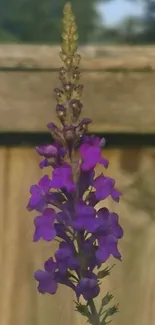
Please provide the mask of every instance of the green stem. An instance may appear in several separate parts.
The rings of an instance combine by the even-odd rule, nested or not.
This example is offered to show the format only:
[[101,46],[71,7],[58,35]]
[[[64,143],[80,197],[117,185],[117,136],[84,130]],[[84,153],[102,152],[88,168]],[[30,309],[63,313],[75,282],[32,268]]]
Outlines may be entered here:
[[92,325],[100,325],[100,322],[98,314],[94,303],[93,299],[92,299],[88,301],[88,303],[92,316]]

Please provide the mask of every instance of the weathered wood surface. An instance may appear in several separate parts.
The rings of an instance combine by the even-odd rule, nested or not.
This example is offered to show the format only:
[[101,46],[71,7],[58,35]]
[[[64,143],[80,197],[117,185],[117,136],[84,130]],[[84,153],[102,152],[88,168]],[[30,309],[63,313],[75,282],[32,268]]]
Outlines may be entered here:
[[[138,46],[137,47],[125,46],[83,46],[79,47],[79,52],[82,56],[81,67],[85,69],[91,70],[113,68],[124,68],[128,70],[133,69],[155,69],[155,47],[153,46],[142,47]],[[61,61],[59,57],[60,48],[59,46],[35,45],[19,45],[15,44],[11,45],[4,45],[0,44],[0,68],[28,68],[51,69],[55,69],[60,67]]]
[[[10,149],[0,148],[0,155],[0,272],[0,325],[7,325],[82,325],[86,324],[79,315],[74,312],[73,295],[71,291],[61,287],[55,296],[39,295],[36,290],[36,284],[33,278],[33,274],[36,269],[42,267],[44,260],[53,254],[56,246],[42,242],[36,244],[32,243],[33,221],[35,214],[27,212],[25,208],[29,195],[29,187],[38,180],[43,173],[38,167],[38,158],[32,149],[16,148]],[[124,194],[120,204],[114,204],[110,201],[104,203],[111,209],[120,213],[120,221],[124,228],[125,233],[124,238],[120,244],[123,261],[117,262],[112,274],[102,286],[102,294],[110,290],[114,292],[120,304],[120,311],[113,320],[114,325],[154,325],[155,315],[155,283],[154,279],[155,269],[155,187],[155,149],[119,150],[105,150],[104,156],[110,160],[110,165],[107,174],[116,178],[118,186]],[[108,263],[115,263],[114,258]],[[98,173],[102,169],[98,168]]]
[[[155,93],[154,89],[155,79],[155,47],[144,48],[138,47],[92,47],[81,48],[80,51],[82,58],[81,62],[83,71],[81,81],[85,86],[84,90],[83,101],[84,106],[83,115],[93,119],[93,123],[89,130],[92,132],[120,132],[155,133]],[[60,49],[59,47],[12,45],[0,45],[0,131],[22,131],[29,132],[46,131],[46,124],[51,120],[55,121],[55,107],[56,103],[53,92],[53,88],[61,86],[56,72],[49,69],[56,69],[62,65],[58,55]],[[117,71],[102,71],[102,69],[116,69]],[[141,69],[141,71],[133,71],[132,69]],[[34,68],[42,70],[35,71]],[[127,71],[121,69],[123,68],[127,69]],[[7,71],[3,70],[7,67]],[[29,68],[28,70],[21,70]],[[148,67],[150,70],[146,71]]]

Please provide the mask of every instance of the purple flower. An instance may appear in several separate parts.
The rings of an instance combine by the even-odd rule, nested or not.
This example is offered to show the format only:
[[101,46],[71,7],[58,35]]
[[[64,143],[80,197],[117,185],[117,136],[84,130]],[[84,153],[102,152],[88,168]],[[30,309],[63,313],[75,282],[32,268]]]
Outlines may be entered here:
[[79,262],[76,256],[75,255],[76,252],[73,243],[71,246],[71,243],[62,242],[61,244],[60,242],[59,249],[56,251],[55,256],[57,264],[59,270],[61,274],[65,273],[68,268],[72,270],[76,270],[79,266]]
[[97,277],[92,272],[92,275],[88,277],[82,277],[79,282],[76,288],[76,293],[78,298],[79,298],[81,294],[83,296],[85,300],[87,300],[91,299],[99,295],[100,290],[97,279]]
[[94,181],[94,186],[96,190],[95,194],[97,199],[100,201],[106,199],[107,197],[111,195],[111,196],[115,201],[119,201],[119,198],[121,194],[121,192],[120,192],[115,189],[114,188],[115,183],[114,179],[113,179],[109,177],[105,177],[102,173],[101,175],[97,177]]
[[99,138],[91,137],[87,137],[84,139],[84,143],[80,146],[80,153],[82,160],[81,169],[85,171],[87,171],[95,168],[95,167],[98,163],[103,165],[106,169],[108,166],[108,162],[106,159],[102,158],[102,151],[100,145],[100,140]]
[[112,213],[106,208],[102,208],[97,211],[98,220],[100,221],[99,224],[99,228],[98,233],[99,231],[101,235],[104,231],[105,236],[107,233],[107,235],[111,234],[118,239],[123,237],[123,230],[121,226],[119,225],[118,220],[118,216],[116,213]]
[[50,161],[46,158],[40,162],[39,165],[42,170],[44,167],[49,167],[51,165]]
[[56,157],[56,156],[58,153],[58,148],[57,150],[56,146],[52,145],[44,145],[36,147],[36,151],[42,156],[46,157],[47,158]]
[[42,212],[47,206],[47,198],[50,188],[51,190],[50,182],[51,182],[48,176],[46,175],[42,178],[41,178],[38,184],[39,185],[32,185],[30,189],[31,197],[29,200],[27,207],[27,208],[29,211],[36,210],[40,212]]
[[62,163],[66,153],[66,149],[61,146],[60,144],[55,143],[52,145],[44,145],[36,147],[36,151],[42,156],[46,158],[44,160],[40,162],[39,166],[42,168],[50,166],[54,167],[56,166],[60,166]]
[[47,293],[51,294],[55,294],[56,290],[57,292],[58,285],[56,280],[55,273],[57,267],[55,262],[54,262],[52,258],[51,258],[44,263],[44,267],[45,271],[41,270],[38,270],[36,271],[34,276],[35,278],[39,283],[38,287],[38,291],[43,294]]
[[75,291],[75,286],[69,278],[69,274],[61,274],[57,269],[57,263],[53,261],[53,258],[49,258],[44,264],[44,270],[37,270],[34,275],[35,279],[39,282],[38,289],[39,292],[43,294],[47,293],[52,294],[52,295],[56,293],[58,287],[58,283],[60,283],[67,286],[71,288]]
[[55,216],[56,214],[54,210],[55,209],[47,208],[43,213],[41,216],[36,217],[34,222],[35,226],[35,231],[33,239],[35,242],[42,238],[46,241],[52,241],[56,236],[56,231],[54,227]]
[[65,163],[60,167],[54,169],[52,176],[52,180],[50,183],[51,188],[60,189],[65,189],[69,192],[75,191],[76,187],[75,183],[73,182],[72,175],[72,169],[70,165],[66,163]]
[[106,236],[100,236],[98,239],[99,248],[98,249],[96,252],[96,257],[99,262],[99,263],[103,263],[112,255],[116,258],[121,260],[121,255],[118,250],[117,245],[118,241],[114,236],[110,235]]
[[88,205],[81,200],[80,200],[77,205],[76,208],[76,212],[75,219],[73,222],[73,228],[77,230],[85,230],[89,232],[93,232],[96,228],[96,220],[95,218],[96,214],[96,210],[92,207]]
[[96,237],[98,240],[99,247],[96,252],[96,256],[99,262],[101,263],[105,262],[112,254],[115,258],[119,259],[122,257],[121,256],[117,248],[117,245],[118,239],[122,238],[123,234],[123,230],[121,226],[119,225],[118,220],[118,215],[115,213],[111,213],[105,208],[101,208],[97,213],[99,221],[99,226],[96,232]]

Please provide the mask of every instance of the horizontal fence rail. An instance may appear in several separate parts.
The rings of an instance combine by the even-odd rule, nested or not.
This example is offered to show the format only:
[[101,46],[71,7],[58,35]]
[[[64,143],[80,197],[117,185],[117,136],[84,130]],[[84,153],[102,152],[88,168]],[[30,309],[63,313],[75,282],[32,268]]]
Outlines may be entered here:
[[[155,79],[155,47],[121,47],[111,46],[101,47],[89,46],[87,47],[81,47],[79,51],[82,57],[81,64],[82,72],[81,81],[84,85],[83,102],[84,106],[83,111],[83,116],[92,118],[93,122],[90,128],[90,132],[109,133],[151,133],[155,133],[155,93],[154,89]],[[18,132],[42,132],[46,131],[46,124],[51,120],[56,121],[55,112],[55,107],[56,103],[53,92],[53,88],[61,86],[58,77],[58,69],[62,64],[59,57],[60,48],[51,46],[7,45],[0,45],[0,131],[7,132],[11,131]]]

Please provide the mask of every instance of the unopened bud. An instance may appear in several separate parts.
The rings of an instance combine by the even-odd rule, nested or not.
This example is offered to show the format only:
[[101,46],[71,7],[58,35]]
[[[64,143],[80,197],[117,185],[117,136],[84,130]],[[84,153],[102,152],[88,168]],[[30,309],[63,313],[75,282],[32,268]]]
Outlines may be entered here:
[[63,91],[61,89],[57,88],[55,88],[54,91],[59,98],[63,93]]
[[81,56],[77,53],[75,53],[73,60],[74,64],[78,66],[80,64]]
[[61,116],[66,117],[66,108],[62,105],[58,104],[56,107],[56,111],[58,116]]
[[74,80],[78,80],[80,77],[80,72],[77,66],[73,71],[72,74],[72,76]]
[[78,100],[72,100],[70,103],[73,113],[73,117],[75,121],[78,119],[81,113],[82,107],[83,107],[82,103]]
[[63,134],[66,141],[67,142],[71,143],[69,142],[74,142],[75,136],[75,128],[72,126],[67,126],[63,128]]
[[69,68],[72,64],[72,58],[68,58],[70,57],[66,58],[65,62],[64,60],[65,65]]
[[62,66],[59,70],[59,72],[60,76],[61,76],[65,75],[66,71],[67,70],[63,67]]
[[64,88],[66,92],[71,92],[73,87],[74,86],[70,83],[68,83],[64,85]]

